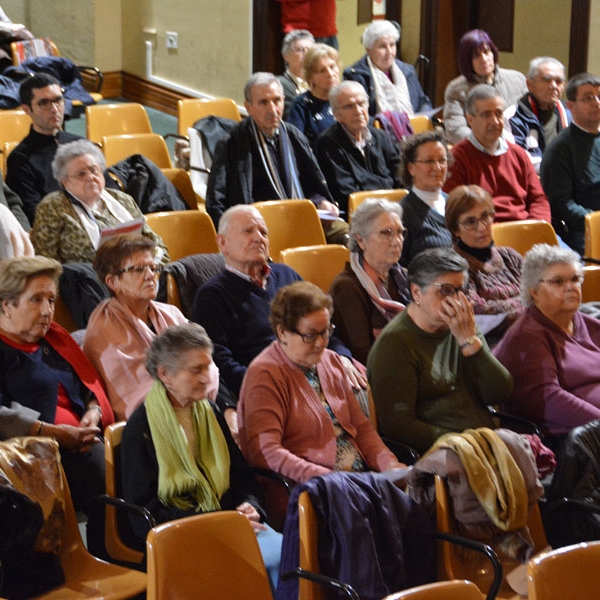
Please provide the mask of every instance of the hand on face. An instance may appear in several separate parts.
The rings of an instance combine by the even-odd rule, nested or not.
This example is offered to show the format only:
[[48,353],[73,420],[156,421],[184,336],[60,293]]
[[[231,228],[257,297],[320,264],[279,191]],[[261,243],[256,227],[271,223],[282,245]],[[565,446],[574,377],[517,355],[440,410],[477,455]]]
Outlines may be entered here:
[[472,303],[462,291],[452,296],[448,296],[443,299],[440,309],[440,318],[448,327],[453,336],[462,344],[468,338],[476,334],[476,323]]

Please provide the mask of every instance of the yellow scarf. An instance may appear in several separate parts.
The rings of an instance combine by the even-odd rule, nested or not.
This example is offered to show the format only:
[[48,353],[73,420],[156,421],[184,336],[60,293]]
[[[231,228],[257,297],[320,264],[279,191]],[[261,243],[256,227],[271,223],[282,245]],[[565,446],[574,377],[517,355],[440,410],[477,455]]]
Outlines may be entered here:
[[470,487],[483,508],[494,524],[504,531],[512,531],[525,525],[528,517],[528,496],[524,477],[506,445],[495,432],[487,428],[468,429],[461,433],[451,433],[441,436],[428,451],[427,455],[441,448],[449,448],[457,453],[465,470]]
[[206,399],[193,403],[193,419],[196,433],[197,453],[197,464],[193,459],[186,437],[161,382],[155,381],[145,401],[147,416],[159,466],[158,497],[165,506],[174,506],[181,509],[193,508],[198,512],[203,512],[221,509],[219,500],[229,487],[230,457],[225,438],[209,403]]

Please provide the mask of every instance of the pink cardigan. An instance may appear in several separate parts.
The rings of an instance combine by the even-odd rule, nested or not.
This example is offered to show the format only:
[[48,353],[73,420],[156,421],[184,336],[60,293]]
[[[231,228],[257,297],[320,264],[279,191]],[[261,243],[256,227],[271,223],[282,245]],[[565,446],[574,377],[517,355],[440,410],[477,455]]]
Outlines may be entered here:
[[[274,341],[254,359],[248,368],[242,385],[238,407],[238,419],[241,449],[250,464],[273,470],[297,482],[303,482],[314,476],[327,474],[335,468],[336,442],[332,421],[302,370],[285,355],[278,341]],[[343,366],[337,354],[326,349],[317,370],[324,395],[344,430],[352,437],[368,466],[375,471],[384,471],[396,460],[362,412],[346,377]]]

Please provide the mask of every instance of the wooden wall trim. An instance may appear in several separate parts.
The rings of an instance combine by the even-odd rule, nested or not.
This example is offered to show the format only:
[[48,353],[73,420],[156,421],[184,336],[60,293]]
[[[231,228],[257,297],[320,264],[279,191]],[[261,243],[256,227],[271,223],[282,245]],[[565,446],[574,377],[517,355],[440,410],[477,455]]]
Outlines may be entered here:
[[123,72],[121,74],[122,83],[121,88],[121,97],[134,102],[138,102],[166,113],[175,116],[177,115],[177,103],[179,99],[191,97],[161,85],[151,82],[131,73]]

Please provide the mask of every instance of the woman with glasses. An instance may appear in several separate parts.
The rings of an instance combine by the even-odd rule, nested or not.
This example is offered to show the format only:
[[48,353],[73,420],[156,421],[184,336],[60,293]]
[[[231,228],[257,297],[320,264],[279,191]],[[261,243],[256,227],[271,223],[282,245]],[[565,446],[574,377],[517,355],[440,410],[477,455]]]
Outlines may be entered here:
[[336,277],[331,287],[334,308],[333,317],[337,336],[352,353],[353,357],[365,365],[371,346],[385,325],[409,303],[410,297],[405,269],[398,264],[402,249],[405,232],[402,222],[402,206],[397,203],[379,199],[366,199],[353,214],[350,229],[350,243],[351,257],[343,272]]
[[512,248],[494,246],[492,235],[492,225],[495,214],[493,200],[489,193],[475,185],[456,187],[447,198],[445,216],[447,227],[453,236],[454,248],[458,254],[467,260],[469,268],[469,295],[475,314],[486,315],[506,315],[503,321],[486,334],[486,338],[490,344],[498,340],[509,325],[514,322],[524,309],[520,294],[520,281],[522,261],[521,255]]
[[516,383],[513,392],[504,405],[511,413],[524,416],[538,424],[556,442],[560,441],[572,428],[600,418],[600,321],[579,311],[582,293],[583,271],[579,255],[572,250],[538,243],[524,257],[520,286],[522,299],[527,308],[494,349],[494,353],[512,374]]
[[497,405],[507,400],[512,389],[512,378],[508,371],[495,359],[477,328],[472,304],[468,296],[468,262],[450,248],[427,249],[411,261],[408,270],[408,281],[413,301],[383,331],[373,346],[368,358],[367,373],[377,411],[381,434],[386,438],[409,445],[422,454],[443,434],[478,427],[494,427],[487,405]]
[[344,374],[344,368],[338,356],[326,347],[334,328],[331,323],[332,299],[312,283],[299,281],[282,288],[272,302],[270,320],[277,337],[249,366],[242,385],[238,407],[241,449],[250,464],[275,471],[295,482],[304,482],[312,477],[336,471],[382,471],[401,466],[392,452],[388,449],[361,410],[351,387]]
[[427,248],[440,247],[448,247],[452,245],[452,237],[446,226],[444,217],[445,211],[446,195],[442,190],[448,171],[448,162],[450,155],[443,135],[437,132],[429,131],[410,137],[404,142],[401,154],[400,177],[404,186],[411,191],[402,201],[404,225],[407,231],[404,241],[400,263],[406,267],[414,256]]
[[[107,287],[111,297],[98,305],[90,317],[83,342],[83,350],[103,379],[109,399],[118,420],[125,420],[142,403],[152,384],[152,379],[144,365],[146,351],[155,337],[171,326],[186,323],[186,317],[174,306],[154,301],[158,290],[158,277],[161,267],[157,260],[156,245],[153,241],[140,235],[129,234],[115,236],[104,243],[97,251],[93,265],[98,277]],[[210,389],[212,400],[218,386],[218,375],[216,367],[212,365],[213,383]]]
[[141,211],[130,196],[117,190],[105,190],[104,174],[106,166],[104,156],[98,147],[88,140],[81,139],[59,146],[52,162],[52,169],[55,179],[60,182],[61,190],[47,195],[37,207],[31,238],[36,253],[55,259],[62,263],[82,262],[91,263],[102,239],[102,230],[128,224],[135,226],[134,221],[139,220],[142,234],[156,243],[160,251],[160,260],[164,265],[169,262],[168,252],[160,237],[145,224]]

